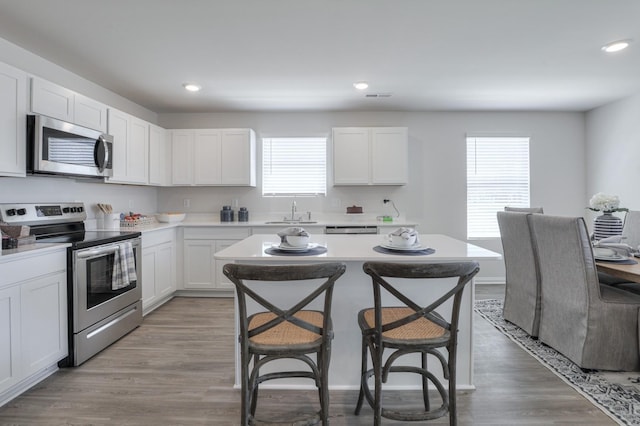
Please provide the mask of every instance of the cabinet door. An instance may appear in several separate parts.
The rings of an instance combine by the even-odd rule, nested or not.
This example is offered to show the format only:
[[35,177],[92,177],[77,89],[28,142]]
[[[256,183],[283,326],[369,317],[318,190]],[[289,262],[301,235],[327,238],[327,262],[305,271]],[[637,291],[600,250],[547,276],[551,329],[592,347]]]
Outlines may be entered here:
[[149,147],[149,123],[131,116],[130,121],[130,127],[129,138],[127,142],[127,182],[143,184],[148,183],[148,169]]
[[195,134],[194,163],[194,183],[198,185],[216,185],[221,183],[221,131],[213,129],[197,130]]
[[23,351],[22,355],[23,367],[23,374],[29,375],[51,365],[64,358],[68,354],[67,337],[67,299],[66,272],[60,272],[55,274],[43,276],[21,285],[21,315]]
[[222,131],[221,146],[221,183],[227,185],[239,185],[256,186],[255,139],[255,133],[249,129],[226,129]]
[[18,285],[0,289],[0,393],[18,382],[21,378],[21,336],[20,313],[20,288]]
[[31,93],[31,110],[36,113],[66,121],[73,122],[74,118],[74,92],[50,82],[37,78],[32,78]]
[[130,138],[129,131],[129,115],[114,109],[109,109],[108,114],[108,133],[113,136],[114,140],[113,147],[113,176],[108,180],[123,182],[127,181],[127,142]]
[[73,120],[75,124],[103,132],[107,132],[107,107],[103,104],[80,94],[75,94],[74,103],[74,118]]
[[24,72],[4,64],[0,62],[0,124],[0,171],[0,176],[11,176],[22,177],[26,176],[26,115],[27,111],[26,100],[26,88],[27,76]]
[[184,240],[184,289],[216,289],[216,279],[214,258],[215,248],[215,241],[207,240]]
[[367,185],[370,180],[370,155],[369,132],[368,128],[335,128],[333,131],[333,151],[334,185]]
[[173,243],[168,242],[157,246],[156,251],[157,255],[156,270],[156,296],[161,299],[170,295],[176,291],[176,284],[175,265],[176,261],[175,256],[175,247]]
[[[234,284],[224,275],[223,270],[224,265],[230,262],[221,260],[216,260],[216,287],[219,289],[235,289]],[[216,243],[215,250],[216,252],[225,249],[240,240],[217,240]]]
[[193,150],[193,145],[195,132],[191,130],[172,130],[171,135],[172,155],[171,159],[172,169],[172,184],[177,185],[190,185],[193,181],[193,170],[192,166]]
[[153,185],[166,185],[168,181],[167,162],[167,146],[166,131],[160,127],[151,124],[149,128],[149,183]]
[[149,248],[144,248],[142,258],[142,301],[143,313],[150,306],[154,304],[156,299],[156,281],[158,278],[156,275],[158,260],[157,252],[154,246]]
[[408,183],[408,143],[407,128],[371,128],[371,159],[372,163],[371,174],[371,183],[383,185],[400,185]]

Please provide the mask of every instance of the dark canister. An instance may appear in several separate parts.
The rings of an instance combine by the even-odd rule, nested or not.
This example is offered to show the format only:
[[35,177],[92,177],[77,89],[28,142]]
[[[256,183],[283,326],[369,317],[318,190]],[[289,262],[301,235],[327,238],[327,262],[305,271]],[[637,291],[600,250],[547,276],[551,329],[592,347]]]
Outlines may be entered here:
[[248,222],[249,218],[249,213],[246,207],[241,207],[239,208],[238,217],[238,221],[241,222]]
[[226,205],[228,206],[223,206],[222,210],[220,212],[220,221],[223,222],[233,222],[234,218],[234,212],[231,208],[231,206]]

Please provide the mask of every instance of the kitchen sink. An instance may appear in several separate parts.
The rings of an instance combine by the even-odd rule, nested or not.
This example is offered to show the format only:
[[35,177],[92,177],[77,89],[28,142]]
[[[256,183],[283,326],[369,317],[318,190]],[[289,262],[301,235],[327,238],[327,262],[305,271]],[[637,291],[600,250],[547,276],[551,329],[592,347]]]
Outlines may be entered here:
[[289,224],[293,225],[300,224],[315,224],[318,222],[316,221],[268,221],[264,223],[267,224]]

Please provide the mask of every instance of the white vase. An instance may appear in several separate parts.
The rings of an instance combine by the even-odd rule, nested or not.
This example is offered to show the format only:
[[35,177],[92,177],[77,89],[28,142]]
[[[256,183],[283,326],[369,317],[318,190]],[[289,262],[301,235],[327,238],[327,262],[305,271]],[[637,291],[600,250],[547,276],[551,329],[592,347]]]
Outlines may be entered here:
[[611,236],[618,235],[622,235],[623,226],[623,222],[619,217],[615,216],[610,212],[603,212],[603,214],[599,216],[594,219],[594,239],[599,240]]

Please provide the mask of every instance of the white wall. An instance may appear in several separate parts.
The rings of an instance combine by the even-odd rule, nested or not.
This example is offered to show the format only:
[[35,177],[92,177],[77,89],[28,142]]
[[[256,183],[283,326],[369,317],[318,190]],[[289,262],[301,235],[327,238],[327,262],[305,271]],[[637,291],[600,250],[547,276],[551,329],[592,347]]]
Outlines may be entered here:
[[640,210],[640,196],[638,191],[640,179],[640,93],[630,97],[593,110],[588,113],[586,123],[587,135],[586,140],[587,168],[589,172],[587,176],[587,188],[589,196],[598,192],[602,192],[619,196],[621,200],[621,206],[634,210]]
[[[329,112],[307,113],[257,113],[194,114],[159,114],[159,124],[166,128],[251,127],[256,131],[258,139],[268,136],[303,135],[330,135],[331,127],[350,126],[405,126],[409,128],[410,184],[400,187],[329,187],[327,198],[298,200],[299,211],[338,213],[346,211],[346,206],[361,205],[370,213],[389,213],[388,206],[382,205],[382,198],[391,198],[404,216],[419,223],[421,232],[447,234],[460,239],[466,239],[466,133],[471,132],[521,134],[531,136],[531,205],[542,206],[550,214],[583,216],[586,203],[584,133],[584,113],[444,112]],[[191,212],[216,212],[224,205],[238,198],[240,206],[247,206],[250,211],[286,211],[292,199],[262,199],[259,187],[254,189],[242,188],[163,188],[158,191],[158,206],[160,210],[183,210],[183,199],[191,199]],[[503,265],[497,261],[482,266],[481,276],[485,279],[504,279]],[[501,251],[499,240],[473,242],[491,249]]]

